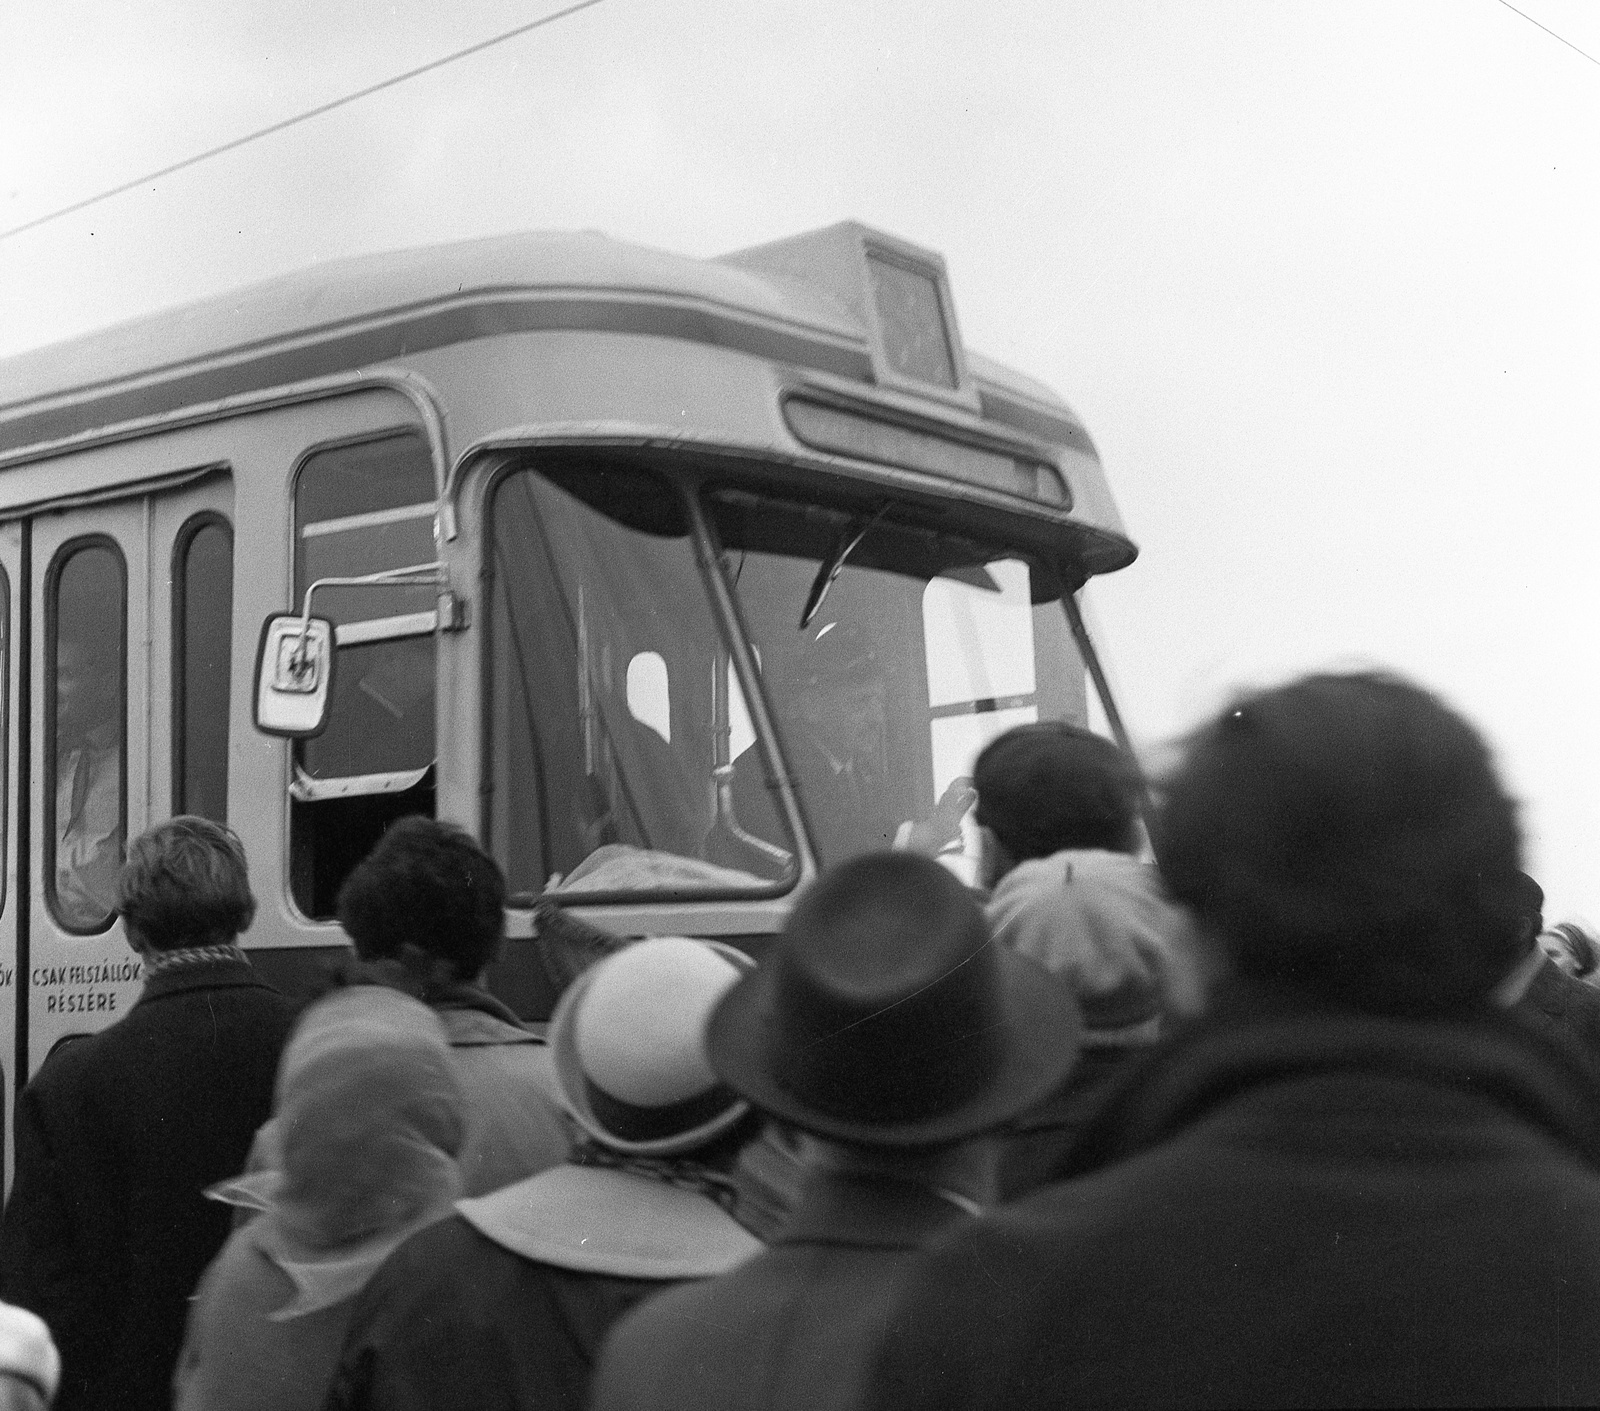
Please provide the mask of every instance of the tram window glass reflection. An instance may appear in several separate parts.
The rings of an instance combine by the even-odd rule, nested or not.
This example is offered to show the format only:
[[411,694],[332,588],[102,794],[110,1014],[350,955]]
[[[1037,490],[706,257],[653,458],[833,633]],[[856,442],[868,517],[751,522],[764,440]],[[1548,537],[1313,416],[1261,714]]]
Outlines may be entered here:
[[[762,663],[762,677],[815,846],[824,864],[912,837],[953,854],[966,854],[972,841],[951,785],[970,773],[972,758],[986,740],[1014,723],[1081,712],[1081,679],[1051,573],[986,544],[863,508],[789,502],[738,489],[714,493],[708,502],[725,565]],[[762,781],[738,769],[733,792],[742,817],[758,832],[773,815]],[[812,620],[802,628],[801,617],[827,567],[838,569]],[[837,555],[860,534],[841,566]]]
[[[354,576],[432,561],[433,471],[427,448],[420,435],[405,434],[323,451],[307,459],[296,482],[297,607],[310,583],[325,577]],[[311,778],[343,778],[426,768],[434,754],[434,645],[431,631],[420,636],[380,638],[340,648],[328,729],[299,747],[299,764]],[[315,597],[315,612],[341,626],[382,623],[434,609],[435,590],[426,586],[323,589]]]
[[516,895],[529,895],[550,887],[563,894],[748,894],[785,886],[798,871],[792,841],[780,827],[748,840],[717,798],[716,769],[725,763],[734,726],[728,651],[718,634],[695,557],[686,507],[674,485],[650,469],[594,453],[548,453],[499,481],[491,500],[490,698],[487,835]]
[[57,921],[68,931],[84,934],[105,930],[113,920],[116,882],[123,858],[125,830],[126,668],[126,577],[123,557],[111,541],[97,539],[69,544],[61,550],[47,579],[46,697],[46,897]]
[[174,553],[174,688],[173,813],[199,815],[225,824],[227,809],[233,574],[233,535],[227,520],[208,513],[190,520],[179,534]]
[[[429,586],[327,588],[317,592],[313,609],[339,628],[338,662],[327,728],[320,736],[295,744],[295,780],[305,786],[290,806],[290,889],[301,912],[316,919],[332,916],[339,885],[397,816],[434,812],[433,762],[435,751],[435,644],[431,621],[422,620],[435,609],[435,590]],[[434,470],[427,444],[419,434],[406,431],[317,451],[306,458],[295,481],[295,606],[299,607],[308,586],[321,578],[356,576],[433,561]],[[336,797],[313,791],[336,780]]]

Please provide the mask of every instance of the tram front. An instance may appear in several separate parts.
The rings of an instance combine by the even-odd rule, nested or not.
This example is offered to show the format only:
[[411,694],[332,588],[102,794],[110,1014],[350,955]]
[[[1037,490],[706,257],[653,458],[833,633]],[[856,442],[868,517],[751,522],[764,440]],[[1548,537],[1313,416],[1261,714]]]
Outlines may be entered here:
[[[795,889],[819,869],[866,850],[905,846],[938,856],[969,879],[977,862],[966,776],[981,745],[1008,726],[1040,719],[1091,720],[1089,681],[1100,678],[1073,596],[1087,579],[1133,560],[1092,443],[1068,407],[1039,385],[965,352],[939,256],[851,223],[713,261],[678,261],[593,238],[530,246],[528,287],[496,306],[495,334],[418,354],[407,367],[432,388],[462,449],[442,475],[432,569],[471,612],[428,614],[429,584],[328,591],[373,620],[435,624],[433,645],[375,647],[376,627],[339,620],[333,734],[346,744],[301,746],[303,810],[333,812],[320,793],[404,786],[479,832],[510,881],[512,939],[535,934],[534,907],[550,902],[620,934],[676,933],[757,938],[777,930]],[[439,673],[433,716],[402,751],[380,708],[424,677],[433,652]],[[383,534],[427,534],[410,503],[366,518]],[[464,301],[504,300],[517,245]],[[391,571],[429,554],[421,538],[386,550]],[[322,765],[341,751],[357,763]]]

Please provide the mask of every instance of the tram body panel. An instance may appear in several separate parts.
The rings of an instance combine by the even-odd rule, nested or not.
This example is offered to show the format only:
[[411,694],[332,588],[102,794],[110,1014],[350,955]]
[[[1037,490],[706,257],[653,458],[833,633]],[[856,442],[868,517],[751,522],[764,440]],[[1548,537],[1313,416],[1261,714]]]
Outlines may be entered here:
[[[344,943],[332,914],[339,880],[392,817],[419,810],[460,822],[496,851],[513,884],[502,992],[521,1000],[534,969],[532,898],[548,892],[582,918],[626,934],[771,935],[842,824],[807,759],[808,698],[826,675],[806,654],[814,650],[861,678],[884,835],[926,811],[983,740],[1021,718],[1087,718],[1084,663],[1061,608],[1082,580],[1133,558],[1093,444],[1070,409],[1042,385],[965,352],[938,257],[856,226],[717,261],[684,260],[591,237],[514,237],[342,262],[0,365],[0,544],[9,632],[7,734],[6,898],[0,905],[0,1056],[16,1052],[19,1084],[57,1041],[113,1023],[139,990],[119,926],[60,892],[64,825],[106,775],[66,782],[58,644],[114,568],[122,574],[121,842],[179,809],[218,806],[187,762],[183,720],[222,718],[227,820],[245,841],[260,909],[245,943],[273,981],[301,989]],[[300,610],[312,583],[427,566],[417,582],[318,588],[313,611],[335,623],[334,711],[324,734],[285,742],[255,729],[256,648],[266,615]],[[215,573],[223,526],[230,528],[225,694],[188,674],[182,563],[192,538]],[[626,865],[598,886],[594,855]],[[880,255],[897,294],[877,301]]]

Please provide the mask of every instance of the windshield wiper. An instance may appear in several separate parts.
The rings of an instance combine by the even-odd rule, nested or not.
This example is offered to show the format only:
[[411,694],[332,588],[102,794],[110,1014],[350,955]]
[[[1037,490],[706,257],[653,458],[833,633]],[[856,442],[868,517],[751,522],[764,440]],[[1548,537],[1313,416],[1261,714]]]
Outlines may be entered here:
[[798,625],[800,630],[807,628],[820,609],[829,591],[852,553],[868,533],[888,511],[890,504],[886,502],[850,537],[841,536],[828,560],[823,563],[812,583]]

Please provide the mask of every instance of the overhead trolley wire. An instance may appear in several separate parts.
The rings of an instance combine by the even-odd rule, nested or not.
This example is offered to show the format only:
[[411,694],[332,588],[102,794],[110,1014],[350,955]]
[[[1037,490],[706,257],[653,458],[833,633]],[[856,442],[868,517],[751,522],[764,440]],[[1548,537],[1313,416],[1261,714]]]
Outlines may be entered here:
[[420,76],[601,3],[601,0],[579,0],[569,6],[399,74],[169,165],[14,227],[0,231],[0,240],[22,233],[208,160]]
[[1600,64],[1600,60],[1591,55],[1566,39],[1558,33],[1509,3],[1508,0],[1497,0],[1505,7],[1545,32],[1592,63]]

